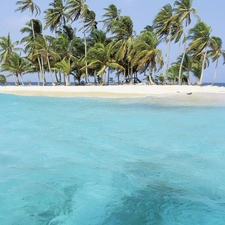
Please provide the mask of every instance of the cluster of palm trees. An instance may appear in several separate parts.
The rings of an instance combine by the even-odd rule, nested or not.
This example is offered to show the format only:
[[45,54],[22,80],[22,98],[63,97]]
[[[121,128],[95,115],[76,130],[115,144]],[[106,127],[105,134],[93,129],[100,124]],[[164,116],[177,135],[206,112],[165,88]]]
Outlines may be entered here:
[[[195,77],[195,84],[202,84],[204,71],[211,61],[215,63],[215,69],[213,83],[215,82],[219,57],[225,58],[225,52],[222,48],[222,39],[211,35],[211,27],[201,21],[196,11],[192,6],[192,0],[176,0],[173,6],[169,4],[163,6],[155,17],[152,26],[148,25],[138,34],[134,31],[132,19],[128,16],[122,16],[121,11],[113,3],[106,8],[101,21],[96,21],[96,15],[94,11],[90,10],[85,0],[54,0],[49,4],[49,8],[44,11],[44,25],[35,17],[42,12],[38,5],[32,0],[21,0],[16,3],[17,7],[16,11],[30,11],[30,19],[20,31],[24,36],[21,41],[12,42],[10,35],[0,37],[0,70],[14,77],[16,85],[23,84],[23,74],[33,74],[37,76],[38,85],[47,85],[46,73],[50,75],[52,85],[59,84],[71,85],[71,77],[74,84],[81,84],[82,79],[86,84],[90,84],[90,78],[97,84],[107,84],[116,77],[118,84],[141,82],[138,76],[142,73],[149,84],[191,84],[190,77]],[[172,42],[178,50],[183,49],[182,53],[178,52],[176,62],[170,63],[170,46]],[[159,47],[161,42],[165,42],[167,46],[166,57],[163,57],[162,51]],[[73,27],[75,20],[78,27],[81,26],[82,38],[76,35],[77,29]],[[189,30],[192,16],[196,16],[196,24]],[[49,30],[54,35],[44,35],[42,30]],[[102,29],[99,29],[99,24],[103,24]],[[2,74],[0,81],[5,79]],[[113,74],[113,78],[109,77]]]

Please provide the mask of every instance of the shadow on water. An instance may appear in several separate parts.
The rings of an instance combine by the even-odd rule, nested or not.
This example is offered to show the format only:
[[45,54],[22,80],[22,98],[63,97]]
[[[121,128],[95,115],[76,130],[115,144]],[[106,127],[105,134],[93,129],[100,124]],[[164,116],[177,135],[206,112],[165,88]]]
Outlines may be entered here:
[[222,210],[222,206],[214,209],[211,208],[209,203],[204,201],[204,199],[198,199],[192,196],[187,196],[185,192],[180,190],[173,189],[169,187],[152,186],[148,186],[145,190],[141,190],[128,196],[124,196],[119,204],[115,205],[108,205],[106,209],[106,218],[102,224],[107,225],[115,225],[113,224],[122,225],[171,225],[171,224],[175,225],[182,224],[182,225],[197,224],[201,225],[204,224],[209,224],[211,225],[216,224],[220,224],[222,218],[225,218],[224,214],[224,210]]

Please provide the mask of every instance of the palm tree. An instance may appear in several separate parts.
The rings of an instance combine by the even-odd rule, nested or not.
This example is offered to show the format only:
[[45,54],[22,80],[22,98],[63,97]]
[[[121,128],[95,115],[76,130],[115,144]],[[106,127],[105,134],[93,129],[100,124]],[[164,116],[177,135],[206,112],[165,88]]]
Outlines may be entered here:
[[[41,36],[42,36],[42,25],[41,21],[36,19],[32,19],[31,21],[27,22],[25,27],[24,27],[19,31],[23,34],[25,33],[28,35],[21,39],[20,43],[24,43],[25,45],[25,53],[33,54],[31,53],[34,51],[35,47],[34,44],[32,47],[30,44],[35,41],[35,40],[38,35]],[[38,58],[31,63],[36,64],[38,64],[37,65],[33,67],[37,68],[38,74],[38,85],[40,85],[40,72],[42,75],[42,82],[45,83],[46,83],[46,79],[41,69],[40,59]],[[38,67],[39,65],[39,69]]]
[[216,62],[214,73],[214,75],[212,85],[214,85],[216,78],[217,73],[218,63],[220,57],[223,57],[223,61],[225,62],[225,52],[222,48],[222,39],[218,37],[214,36],[212,36],[211,39],[210,46],[211,50],[209,50],[209,55],[212,59],[213,62]]
[[73,62],[70,61],[72,60],[66,60],[66,59],[65,57],[62,61],[58,62],[55,64],[55,68],[52,68],[57,71],[62,72],[64,73],[66,82],[66,86],[70,86],[71,85],[69,80],[69,76],[72,72],[74,70],[74,66]]
[[204,68],[205,68],[208,50],[209,45],[210,46],[211,40],[210,36],[211,32],[211,27],[206,24],[203,22],[198,22],[195,26],[195,27],[190,30],[190,33],[188,37],[191,41],[187,50],[187,52],[193,51],[193,57],[203,57],[202,63],[202,67],[201,74],[199,81],[199,85],[203,84],[202,83],[204,72]]
[[101,17],[105,18],[102,22],[104,23],[104,27],[106,27],[106,32],[109,32],[113,26],[115,22],[119,20],[120,19],[120,15],[121,11],[122,10],[118,9],[117,8],[114,4],[110,4],[108,8],[104,8],[105,11],[106,9],[106,13]]
[[0,83],[3,83],[1,84],[6,85],[7,84],[6,77],[4,75],[0,75]]
[[134,43],[134,37],[135,33],[133,29],[133,22],[129,16],[121,16],[119,21],[115,21],[114,25],[111,30],[111,31],[114,36],[112,38],[115,44],[114,45],[114,51],[116,52],[115,56],[118,62],[120,62],[122,66],[126,68],[126,74],[124,75],[130,75],[129,80],[130,83],[132,83],[133,67],[131,58],[129,54],[130,54],[132,49],[133,49]]
[[180,23],[182,23],[185,19],[185,25],[186,31],[184,35],[184,51],[183,53],[181,62],[179,72],[179,76],[178,83],[180,84],[182,83],[181,79],[182,69],[183,64],[186,53],[186,41],[188,34],[189,30],[188,28],[191,22],[191,14],[193,14],[198,20],[198,21],[200,20],[198,15],[196,9],[192,7],[193,0],[177,0],[176,2],[175,0],[174,6],[176,6],[175,10],[174,8],[175,14],[178,18]]
[[97,26],[98,22],[96,20],[96,16],[95,12],[87,9],[87,10],[84,21],[85,25],[84,26],[85,32],[91,32],[97,29]]
[[[113,43],[111,43],[105,46],[104,44],[100,43],[96,43],[94,46],[89,49],[87,57],[88,64],[88,68],[92,68],[96,70],[97,73],[96,74],[97,76],[105,74],[107,69],[115,69],[121,72],[121,71],[125,71],[125,68],[123,67],[118,63],[117,63],[115,59],[113,59]],[[103,79],[103,84],[105,83],[105,79]]]
[[[20,11],[21,13],[27,10],[27,8],[30,12],[30,18],[32,31],[33,37],[33,39],[35,39],[35,35],[34,26],[33,21],[34,23],[33,16],[34,14],[35,16],[35,17],[41,13],[40,7],[35,3],[34,2],[33,0],[19,0],[21,1],[17,1],[16,4],[19,7],[14,11]],[[40,68],[39,70],[41,71],[41,63],[39,58],[37,58],[38,63]]]
[[12,41],[10,35],[9,33],[7,37],[3,36],[0,37],[0,62],[1,62],[5,63],[10,55],[14,52],[21,51],[21,48],[16,47],[19,43],[19,41],[13,42]]
[[[179,72],[182,60],[183,60],[182,69],[182,72],[181,83],[183,83],[183,79],[188,85],[192,84],[190,82],[190,74],[192,71],[194,63],[196,63],[196,59],[190,55],[186,54],[185,55],[184,60],[183,57],[184,56],[180,56],[175,64],[179,66],[179,69],[177,74],[178,74],[180,73]],[[178,76],[178,80],[179,78],[179,74]]]
[[[57,52],[61,59],[60,61],[62,61],[64,58],[65,62],[67,62],[73,60],[76,51],[75,47],[77,37],[75,35],[75,31],[67,29],[67,34],[65,33],[61,33],[57,38],[56,37],[52,43],[54,51]],[[69,78],[69,76],[65,77],[64,75],[64,77],[66,81],[66,85],[68,85],[70,83]],[[58,71],[60,75],[60,71],[58,69]],[[65,27],[69,28],[70,27],[65,26],[64,29]],[[59,80],[61,81],[61,77]],[[66,74],[65,72],[64,74]],[[68,78],[68,82],[67,80]]]
[[53,49],[52,43],[53,37],[47,36],[47,38],[43,36],[38,36],[34,42],[30,44],[33,46],[35,46],[34,52],[32,56],[34,58],[40,57],[42,66],[42,70],[44,71],[44,65],[45,61],[47,63],[47,67],[49,71],[52,83],[52,85],[55,85],[52,76],[52,72],[50,63],[50,59],[54,60],[55,61],[60,58],[59,56]]
[[171,5],[170,4],[166,4],[168,5],[163,6],[159,13],[158,13],[153,21],[153,26],[155,33],[159,36],[160,40],[161,38],[166,41],[167,45],[167,59],[165,64],[164,75],[164,80],[166,80],[166,73],[169,65],[170,57],[170,45],[172,38],[171,36],[173,27],[174,20],[173,9]]
[[134,46],[134,50],[135,52],[133,60],[133,65],[138,65],[138,70],[142,70],[145,71],[147,67],[149,71],[149,76],[148,74],[149,80],[149,84],[154,84],[153,78],[152,78],[154,70],[161,69],[163,64],[162,54],[161,50],[157,48],[159,41],[157,37],[153,32],[149,31],[145,31],[140,34],[137,38],[136,42]]
[[179,67],[180,67],[178,63],[173,63],[169,69],[168,67],[168,78],[167,76],[168,81],[174,85],[176,84],[177,80],[177,75],[179,72]]
[[[17,0],[16,5],[20,6],[14,11],[19,11],[23,12],[28,9],[29,9],[30,13],[31,21],[32,21],[34,13],[35,13],[35,17],[36,16],[41,13],[41,11],[38,5],[33,2],[35,1],[31,0],[20,0],[22,1],[18,1]],[[33,28],[33,26],[32,24],[33,36],[35,36]]]
[[[69,20],[70,20],[73,22],[79,19],[79,18],[81,19],[83,35],[84,35],[85,54],[85,60],[87,56],[87,44],[85,26],[85,17],[88,9],[88,5],[84,3],[87,1],[85,0],[66,0],[66,8],[64,8],[68,11],[66,11],[68,19]],[[87,62],[85,62],[86,66],[86,71],[85,69],[86,74],[85,79],[86,79],[86,83],[89,83],[87,66]]]
[[29,61],[28,61],[20,56],[20,55],[16,53],[12,53],[9,57],[9,61],[2,64],[1,69],[1,71],[7,71],[11,73],[7,76],[13,75],[14,77],[15,83],[17,86],[20,82],[19,81],[19,77],[20,75],[22,85],[24,85],[22,75],[23,75],[31,71],[31,67],[30,66]]
[[93,30],[90,34],[88,38],[88,45],[92,47],[95,45],[93,44],[99,43],[103,43],[105,45],[109,44],[112,40],[106,36],[106,33],[102,30],[94,29],[96,30]]
[[62,30],[62,28],[65,24],[66,26],[67,15],[65,12],[65,5],[63,4],[63,0],[55,0],[48,5],[53,8],[48,8],[45,12],[44,10],[45,15],[44,19],[46,24],[44,28],[47,29],[49,26],[51,32],[56,31],[57,31],[58,28]]

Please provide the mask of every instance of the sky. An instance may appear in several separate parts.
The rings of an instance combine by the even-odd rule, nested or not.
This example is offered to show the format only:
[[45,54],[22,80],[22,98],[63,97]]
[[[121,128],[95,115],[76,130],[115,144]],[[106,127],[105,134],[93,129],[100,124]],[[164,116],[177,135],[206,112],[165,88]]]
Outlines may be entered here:
[[[89,6],[89,9],[95,12],[98,20],[102,20],[102,15],[105,13],[104,8],[106,8],[111,4],[116,5],[118,9],[121,9],[121,16],[130,16],[133,21],[134,29],[138,35],[142,29],[147,25],[151,25],[154,18],[159,11],[164,5],[169,4],[173,5],[175,0],[104,0],[86,0],[86,2]],[[225,8],[225,0],[203,1],[205,0],[193,0],[193,6],[196,10],[202,21],[204,22],[212,28],[211,36],[219,36],[224,41],[223,48],[225,50],[225,28],[224,30],[225,16],[224,10]],[[0,15],[0,36],[6,36],[10,32],[11,37],[13,41],[20,40],[22,37],[20,30],[30,18],[29,10],[22,13],[18,12],[14,12],[17,7],[16,4],[17,0],[1,0]],[[220,59],[219,64],[217,75],[217,82],[221,82],[225,83],[225,65],[223,66],[223,61],[224,60]],[[44,18],[44,11],[49,7],[49,3],[53,0],[33,0],[41,9],[42,13],[39,19]],[[213,78],[213,74],[215,65],[211,63],[209,68],[205,69],[204,82],[211,82]],[[175,60],[178,50],[178,45],[171,45],[171,61]],[[193,18],[192,22],[191,27],[195,25],[196,20]],[[164,45],[162,51],[165,53],[166,49]],[[98,28],[102,28],[102,24],[100,24]]]

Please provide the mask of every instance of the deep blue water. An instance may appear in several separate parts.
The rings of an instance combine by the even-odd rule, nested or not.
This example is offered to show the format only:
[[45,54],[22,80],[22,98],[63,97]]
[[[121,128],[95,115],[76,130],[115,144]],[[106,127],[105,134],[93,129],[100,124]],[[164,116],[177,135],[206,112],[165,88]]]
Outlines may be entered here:
[[25,97],[0,94],[0,224],[10,225],[114,225],[225,225],[225,219],[225,107],[195,107],[173,106],[158,102],[151,103],[151,99],[107,99],[69,98]]

